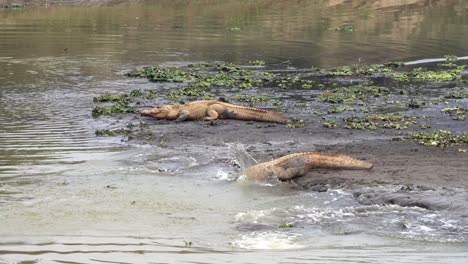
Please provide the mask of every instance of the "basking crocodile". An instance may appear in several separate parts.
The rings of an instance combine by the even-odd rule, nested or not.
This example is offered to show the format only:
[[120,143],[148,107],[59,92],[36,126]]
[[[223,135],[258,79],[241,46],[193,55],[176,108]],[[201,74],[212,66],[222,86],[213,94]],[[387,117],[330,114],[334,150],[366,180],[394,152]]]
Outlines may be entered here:
[[256,180],[265,180],[275,177],[282,181],[287,180],[304,175],[311,170],[318,168],[335,169],[358,170],[368,170],[372,168],[374,164],[364,161],[355,159],[348,156],[336,154],[331,154],[316,152],[306,152],[287,155],[271,161],[257,164],[246,168],[244,171],[245,176],[249,179]]
[[287,118],[275,112],[254,108],[231,104],[218,101],[195,101],[190,103],[179,105],[165,105],[150,109],[140,111],[140,114],[144,116],[154,117],[159,119],[174,120],[178,122],[188,120],[205,120],[226,119],[233,119],[249,121],[257,121],[283,123],[286,123]]

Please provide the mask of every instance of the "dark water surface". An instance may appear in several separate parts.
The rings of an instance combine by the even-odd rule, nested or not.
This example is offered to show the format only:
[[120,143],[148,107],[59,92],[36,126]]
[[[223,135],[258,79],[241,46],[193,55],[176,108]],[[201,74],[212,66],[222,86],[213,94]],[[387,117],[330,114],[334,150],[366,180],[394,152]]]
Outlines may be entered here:
[[[239,63],[260,59],[268,63],[301,68],[315,66],[326,67],[361,63],[366,64],[442,57],[446,54],[468,56],[468,1],[405,0],[355,1],[150,1],[109,6],[64,7],[12,10],[0,10],[0,263],[182,263],[220,263],[228,260],[235,263],[259,263],[275,261],[285,263],[343,263],[467,263],[467,228],[439,213],[395,206],[364,206],[357,203],[350,194],[340,190],[323,193],[291,192],[290,187],[246,186],[232,182],[231,167],[218,165],[202,145],[190,147],[191,155],[184,150],[145,146],[130,147],[116,139],[97,139],[93,131],[108,124],[92,120],[92,96],[108,92],[127,92],[136,87],[155,86],[143,80],[129,80],[122,74],[132,68],[155,63],[174,65],[203,61],[223,61]],[[300,222],[305,228],[289,230],[274,228],[286,221]],[[354,32],[329,31],[328,28],[352,24]],[[414,228],[406,230],[400,224],[409,219]],[[226,148],[224,159],[233,157]]]

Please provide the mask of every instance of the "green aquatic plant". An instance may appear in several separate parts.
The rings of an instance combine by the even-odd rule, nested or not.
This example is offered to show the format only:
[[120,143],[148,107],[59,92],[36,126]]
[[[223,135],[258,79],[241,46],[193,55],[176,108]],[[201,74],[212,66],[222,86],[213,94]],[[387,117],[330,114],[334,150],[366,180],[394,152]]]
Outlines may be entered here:
[[261,60],[252,60],[254,61],[249,61],[248,64],[253,65],[259,66],[263,66],[265,65],[265,61]]
[[399,130],[406,129],[413,126],[416,122],[416,117],[413,117],[401,115],[394,113],[393,114],[383,115],[377,115],[355,116],[342,118],[345,123],[346,121],[345,128],[350,129],[375,130],[380,128],[395,129]]
[[392,68],[378,65],[373,65],[365,67],[356,69],[356,73],[367,75],[370,75],[379,73],[383,74],[392,73],[393,71],[393,69]]
[[426,71],[421,68],[416,68],[411,72],[409,73],[412,81],[425,82],[437,82],[450,81],[462,79],[461,78],[460,72],[456,70],[438,71],[437,72],[433,71]]
[[145,92],[144,97],[146,99],[153,99],[158,97],[158,95],[152,91],[149,90]]
[[468,108],[462,108],[458,106],[456,107],[450,107],[441,109],[441,112],[446,113],[447,113],[451,116],[453,120],[460,120],[460,121],[468,119],[468,115],[465,113],[468,113]]
[[133,97],[138,97],[142,95],[141,91],[137,89],[136,89],[134,91],[133,89],[130,93],[130,96]]
[[241,68],[240,66],[233,63],[226,63],[222,64],[216,64],[214,68],[215,68],[215,70],[232,74],[245,75],[251,75],[253,74],[252,70],[246,69]]
[[292,118],[288,120],[286,126],[288,128],[301,128],[305,126],[305,121],[302,119]]
[[366,99],[369,97],[378,97],[386,95],[390,93],[389,89],[385,87],[381,86],[355,85],[357,86],[339,87],[332,90],[328,90],[322,93],[316,100],[320,102],[337,103],[341,103],[346,102],[353,101],[357,99]]
[[337,113],[341,113],[347,111],[354,111],[354,109],[349,106],[344,106],[340,107],[336,106],[333,106],[329,108],[328,107],[327,112],[328,114]]
[[323,126],[327,128],[336,128],[337,126],[337,124],[335,120],[331,120],[323,122]]
[[100,106],[95,106],[92,111],[92,115],[93,117],[97,117],[101,115],[111,115],[114,113],[133,113],[134,109],[125,104],[117,103],[119,104]]
[[111,137],[123,135],[127,135],[131,133],[131,130],[129,129],[119,128],[121,129],[116,129],[112,130],[104,129],[97,130],[95,131],[95,135],[98,137]]
[[191,73],[174,68],[170,68],[162,67],[158,65],[151,65],[153,66],[146,67],[142,69],[135,69],[126,74],[129,77],[136,77],[145,78],[145,77],[151,81],[156,82],[181,82],[186,81],[190,79],[194,76],[194,73]]
[[93,101],[96,102],[118,102],[127,103],[129,100],[128,96],[124,94],[119,95],[105,94],[93,98]]
[[414,99],[410,99],[407,104],[408,107],[411,108],[421,108],[427,104],[425,102],[421,102]]
[[402,72],[400,73],[391,73],[387,75],[385,75],[396,81],[401,82],[408,82],[410,81],[409,77],[407,73]]
[[270,97],[266,96],[262,96],[243,94],[241,94],[237,93],[239,94],[234,94],[232,97],[232,99],[236,101],[253,103],[269,101],[270,99]]
[[334,27],[330,27],[326,30],[331,31],[336,31],[351,32],[358,31],[351,25],[342,25],[344,26]]
[[417,133],[409,133],[406,138],[414,140],[418,144],[429,146],[448,147],[458,145],[468,144],[468,133],[458,134],[453,134],[452,132],[444,130],[440,130],[427,133],[423,132]]
[[7,8],[16,9],[21,9],[26,7],[26,5],[21,3],[13,3],[9,4],[2,4],[1,3],[0,8],[2,8],[9,9]]
[[352,67],[350,66],[338,66],[331,71],[326,74],[326,75],[331,76],[350,76],[355,74]]
[[188,67],[190,68],[194,68],[203,69],[213,67],[215,66],[215,64],[205,63],[198,63],[194,64],[189,64]]
[[403,62],[387,62],[382,65],[386,67],[396,68],[400,68],[405,66],[405,63]]
[[279,224],[279,226],[277,227],[282,228],[292,228],[296,226],[292,223],[288,223],[286,222],[284,223]]
[[448,99],[459,99],[468,98],[468,90],[464,90],[460,91],[452,91],[448,92],[442,96],[445,98]]
[[446,62],[454,62],[458,61],[458,57],[454,55],[444,55],[444,56],[446,60]]

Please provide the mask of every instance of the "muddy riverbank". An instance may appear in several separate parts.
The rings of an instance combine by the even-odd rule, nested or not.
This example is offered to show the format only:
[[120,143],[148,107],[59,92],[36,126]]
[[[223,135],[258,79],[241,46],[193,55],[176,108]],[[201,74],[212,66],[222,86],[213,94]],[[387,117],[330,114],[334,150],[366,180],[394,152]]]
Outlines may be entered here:
[[[293,180],[292,184],[309,191],[323,192],[332,189],[342,189],[354,192],[357,200],[364,204],[415,206],[431,210],[447,210],[456,207],[465,207],[468,185],[468,168],[466,164],[466,83],[463,70],[446,70],[443,65],[426,65],[432,71],[421,68],[393,69],[383,66],[338,67],[331,69],[303,69],[289,70],[273,69],[266,66],[239,66],[231,64],[213,64],[201,63],[179,68],[154,66],[130,72],[132,86],[141,85],[142,89],[136,89],[126,94],[96,96],[93,113],[103,129],[96,130],[97,136],[117,136],[128,144],[147,144],[173,150],[187,158],[201,152],[211,153],[214,163],[235,165],[226,143],[241,143],[252,156],[260,161],[266,161],[291,153],[310,151],[319,151],[344,154],[376,163],[370,172],[356,171],[331,171],[323,170],[311,171],[308,175]],[[280,112],[290,118],[287,125],[235,120],[191,121],[179,123],[140,116],[136,113],[120,114],[111,112],[133,112],[156,105],[216,97],[218,93],[223,93],[222,99],[248,106],[262,107]],[[139,77],[145,77],[159,84],[157,89],[149,89]],[[234,167],[227,169],[236,175],[242,173]],[[119,107],[113,108],[108,102],[116,102]],[[192,78],[188,83],[177,83]],[[450,65],[462,69],[463,65]]]

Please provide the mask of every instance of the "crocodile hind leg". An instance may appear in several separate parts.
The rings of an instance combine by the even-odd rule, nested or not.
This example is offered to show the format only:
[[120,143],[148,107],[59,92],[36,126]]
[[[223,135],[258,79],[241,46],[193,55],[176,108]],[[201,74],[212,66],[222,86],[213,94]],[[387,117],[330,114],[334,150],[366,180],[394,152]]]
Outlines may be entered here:
[[280,168],[275,170],[276,175],[279,180],[284,181],[288,180],[301,175],[301,170],[297,168],[289,168],[285,169],[281,167]]
[[218,119],[221,114],[226,110],[223,106],[218,104],[214,104],[214,105],[209,106],[206,113],[207,116],[201,119],[206,120],[214,120]]

